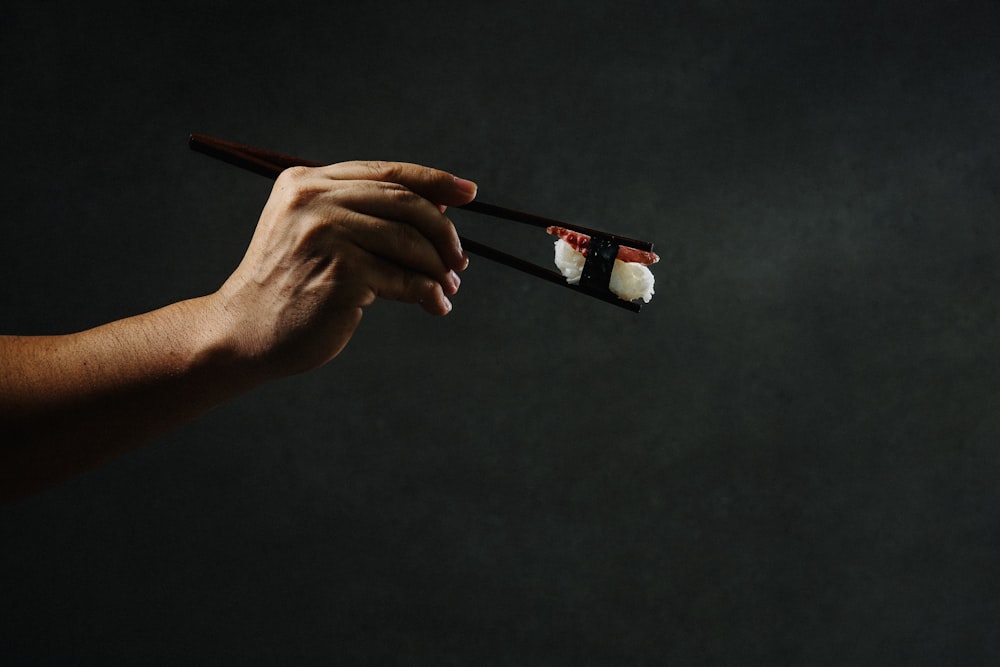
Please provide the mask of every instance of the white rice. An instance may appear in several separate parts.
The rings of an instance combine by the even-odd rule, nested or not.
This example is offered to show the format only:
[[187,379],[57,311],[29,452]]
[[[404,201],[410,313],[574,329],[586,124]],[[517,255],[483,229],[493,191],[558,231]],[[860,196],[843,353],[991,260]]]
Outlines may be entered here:
[[[645,303],[649,303],[654,293],[654,276],[647,266],[636,263],[628,263],[616,260],[613,268],[609,286],[612,292],[620,298],[630,301],[641,298]],[[555,244],[555,264],[569,284],[579,284],[586,258],[563,239],[556,239]]]

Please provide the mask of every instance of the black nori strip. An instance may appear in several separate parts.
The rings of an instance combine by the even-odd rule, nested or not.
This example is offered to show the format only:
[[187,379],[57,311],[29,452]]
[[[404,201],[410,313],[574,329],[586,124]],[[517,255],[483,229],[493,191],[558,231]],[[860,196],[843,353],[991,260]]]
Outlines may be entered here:
[[619,244],[609,239],[595,235],[590,237],[588,251],[580,281],[581,286],[609,291],[610,278],[619,248]]

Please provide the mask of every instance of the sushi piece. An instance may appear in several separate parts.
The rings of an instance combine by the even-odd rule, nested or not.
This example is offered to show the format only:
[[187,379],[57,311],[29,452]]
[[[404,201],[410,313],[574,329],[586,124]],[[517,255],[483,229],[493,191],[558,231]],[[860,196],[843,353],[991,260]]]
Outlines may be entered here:
[[[648,266],[660,260],[655,253],[619,245],[611,272],[608,287],[615,295],[624,300],[631,301],[641,298],[645,303],[649,303],[654,293],[654,277]],[[587,235],[560,227],[547,227],[547,233],[558,237],[555,243],[555,264],[569,284],[580,284],[583,275],[592,239]]]

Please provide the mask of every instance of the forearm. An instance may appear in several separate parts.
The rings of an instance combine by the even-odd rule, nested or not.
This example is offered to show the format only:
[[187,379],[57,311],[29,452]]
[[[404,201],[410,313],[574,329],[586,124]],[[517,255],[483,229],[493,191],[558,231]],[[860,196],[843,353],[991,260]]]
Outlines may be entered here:
[[174,304],[158,310],[71,335],[36,337],[0,337],[0,493],[5,498],[16,497],[66,479],[190,420],[222,402],[251,388],[260,380],[248,372],[249,365],[233,353],[229,331],[210,296]]
[[441,171],[404,163],[352,162],[315,169],[289,168],[277,179],[242,262],[216,293],[76,334],[50,337],[0,337],[0,500],[20,496],[69,477],[140,444],[267,380],[310,370],[332,360],[350,340],[366,306],[379,297],[420,304],[429,314],[444,315],[452,309],[448,297],[459,290],[458,274],[468,265],[456,230],[444,214],[445,207],[466,204],[475,196],[476,185]]

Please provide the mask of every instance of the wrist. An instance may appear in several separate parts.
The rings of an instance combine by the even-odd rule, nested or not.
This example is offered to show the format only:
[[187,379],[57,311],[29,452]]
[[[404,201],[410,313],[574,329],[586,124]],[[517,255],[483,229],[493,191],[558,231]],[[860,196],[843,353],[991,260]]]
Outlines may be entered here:
[[269,380],[270,376],[260,355],[255,353],[253,346],[248,344],[249,328],[227,305],[226,300],[220,293],[216,293],[177,304],[185,309],[184,318],[189,336],[190,364],[192,373],[211,376],[214,382],[221,381],[230,387],[233,394],[241,393]]

